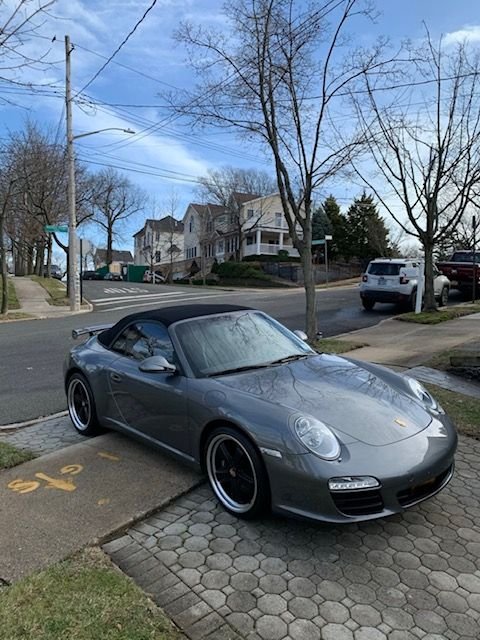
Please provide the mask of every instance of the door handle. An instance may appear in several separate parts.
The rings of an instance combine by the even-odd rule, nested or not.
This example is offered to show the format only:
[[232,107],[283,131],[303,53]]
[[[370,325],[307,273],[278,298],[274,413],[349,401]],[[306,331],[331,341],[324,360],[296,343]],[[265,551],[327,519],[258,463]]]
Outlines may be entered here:
[[114,373],[111,373],[110,376],[111,380],[115,382],[120,382],[122,381],[122,377],[118,374]]

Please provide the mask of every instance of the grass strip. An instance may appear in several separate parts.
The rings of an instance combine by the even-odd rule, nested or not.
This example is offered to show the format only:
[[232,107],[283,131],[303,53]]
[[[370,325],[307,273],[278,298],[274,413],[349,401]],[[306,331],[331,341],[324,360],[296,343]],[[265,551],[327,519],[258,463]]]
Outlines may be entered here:
[[46,278],[34,275],[30,276],[30,278],[39,284],[48,292],[49,296],[47,302],[52,305],[57,306],[61,306],[69,304],[69,301],[67,297],[67,290],[64,284],[60,281],[54,278]]
[[21,312],[9,312],[5,315],[0,315],[0,322],[12,321],[13,320],[28,319],[34,317],[30,314],[29,314]]
[[4,590],[0,599],[0,640],[24,640],[28,638],[39,640],[179,640],[185,637],[178,632],[164,615],[131,580],[114,567],[106,556],[97,548],[89,548],[76,556],[26,578]]
[[480,400],[455,392],[450,391],[429,383],[423,383],[424,385],[437,400],[453,421],[459,433],[473,438],[480,439]]
[[34,458],[35,456],[32,452],[18,449],[9,443],[0,441],[0,469],[5,469],[13,467]]
[[480,312],[480,304],[471,304],[444,308],[436,311],[427,311],[417,314],[411,312],[395,316],[395,320],[399,321],[433,325],[461,317]]
[[323,353],[336,354],[344,353],[368,346],[366,343],[354,342],[346,340],[331,338],[327,338],[323,339],[319,339],[309,344],[316,350]]
[[[19,309],[20,305],[16,293],[13,278],[7,278],[8,292],[8,306],[9,310]],[[3,284],[3,280],[0,274],[0,291],[2,290]]]

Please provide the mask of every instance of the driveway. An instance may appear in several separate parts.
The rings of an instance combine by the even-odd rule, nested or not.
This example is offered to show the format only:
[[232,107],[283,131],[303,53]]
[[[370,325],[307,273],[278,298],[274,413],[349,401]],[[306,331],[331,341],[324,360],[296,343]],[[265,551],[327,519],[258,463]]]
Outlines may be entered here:
[[226,640],[231,637],[260,640],[453,640],[478,639],[480,622],[480,442],[461,437],[454,479],[440,495],[399,515],[387,519],[343,526],[305,523],[274,517],[248,522],[237,519],[221,509],[206,486],[195,490],[103,547],[118,566],[135,579],[192,639]]

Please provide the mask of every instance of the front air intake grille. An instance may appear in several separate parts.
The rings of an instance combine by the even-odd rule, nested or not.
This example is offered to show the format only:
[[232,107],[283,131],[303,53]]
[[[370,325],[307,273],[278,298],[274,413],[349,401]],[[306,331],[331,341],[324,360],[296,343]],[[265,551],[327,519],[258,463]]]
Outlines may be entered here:
[[452,472],[452,466],[451,466],[440,474],[432,479],[419,485],[413,486],[399,492],[397,496],[399,503],[404,507],[409,506],[429,497],[434,494],[440,489]]
[[331,492],[331,495],[337,509],[346,515],[353,516],[359,516],[380,513],[384,507],[383,499],[379,490],[366,490],[362,491],[347,491]]

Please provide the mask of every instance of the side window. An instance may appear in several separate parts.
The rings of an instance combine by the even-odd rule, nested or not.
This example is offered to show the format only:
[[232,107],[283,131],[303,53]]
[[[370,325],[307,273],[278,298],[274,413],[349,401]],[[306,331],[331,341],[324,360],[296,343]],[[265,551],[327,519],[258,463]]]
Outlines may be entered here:
[[137,360],[143,360],[148,357],[158,355],[165,357],[170,362],[174,362],[174,352],[172,343],[167,330],[165,326],[156,322],[146,321],[136,323],[127,327],[117,339],[112,346],[113,350],[126,356],[131,357]]

